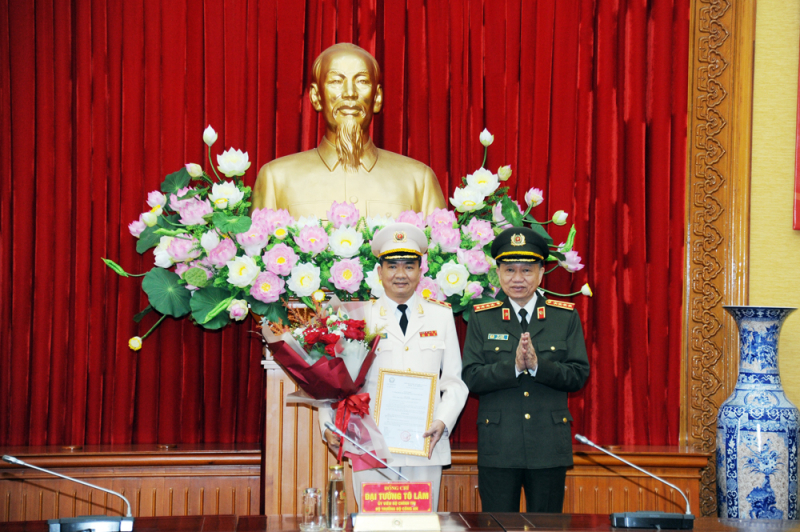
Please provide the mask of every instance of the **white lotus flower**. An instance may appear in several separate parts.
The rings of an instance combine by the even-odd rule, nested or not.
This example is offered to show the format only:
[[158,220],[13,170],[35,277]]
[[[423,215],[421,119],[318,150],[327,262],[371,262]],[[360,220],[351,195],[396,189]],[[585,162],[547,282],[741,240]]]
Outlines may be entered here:
[[216,142],[218,136],[214,129],[210,125],[203,131],[203,140],[206,145],[210,147]]
[[141,218],[144,223],[149,227],[156,225],[158,217],[162,214],[163,210],[161,205],[157,204],[151,208],[151,210],[141,214]]
[[581,293],[584,295],[591,297],[593,296],[593,294],[589,284],[585,283],[581,288]]
[[485,196],[475,189],[469,186],[462,188],[456,188],[454,192],[453,198],[450,199],[450,203],[460,212],[470,212],[482,208],[484,205]]
[[240,150],[235,150],[231,147],[229,150],[217,155],[218,166],[218,170],[223,173],[226,177],[243,176],[251,164],[247,153]]
[[350,258],[358,254],[360,248],[364,241],[362,235],[354,229],[348,226],[344,226],[333,231],[329,238],[329,246],[334,253],[339,256],[345,258]]
[[509,164],[505,166],[500,166],[498,169],[497,174],[500,180],[501,181],[505,181],[509,179],[512,174],[512,170]]
[[212,191],[208,197],[213,203],[215,208],[220,209],[224,209],[229,207],[233,207],[243,200],[244,194],[233,182],[228,181],[221,183],[215,183],[212,188]]
[[174,260],[167,250],[174,237],[166,236],[161,236],[159,243],[154,250],[155,265],[162,268],[169,268],[174,264]]
[[374,231],[376,227],[385,227],[390,224],[394,223],[393,218],[388,216],[377,216],[373,217],[366,217],[366,221],[367,225],[371,231]]
[[443,265],[436,277],[437,282],[446,296],[450,296],[456,294],[461,295],[467,285],[469,276],[469,272],[463,265],[455,263],[451,261]]
[[311,226],[320,226],[320,220],[317,216],[313,216],[305,217],[307,216],[302,216],[295,222],[294,226],[298,231],[304,227]]
[[539,205],[543,202],[543,190],[536,188],[531,188],[525,194],[524,198],[527,204],[531,207],[535,207]]
[[376,264],[374,269],[368,273],[365,278],[366,284],[370,287],[371,291],[371,295],[376,298],[380,298],[384,295],[385,291],[378,273],[378,264]]
[[485,196],[492,194],[499,186],[500,182],[498,176],[485,168],[480,168],[472,174],[468,174],[466,178],[468,187],[473,188]]
[[553,215],[552,222],[557,225],[561,226],[565,225],[567,220],[568,214],[563,211],[564,210],[559,210]]
[[229,270],[227,281],[231,284],[238,287],[243,288],[251,285],[260,272],[259,268],[251,257],[247,256],[239,256],[225,263]]
[[200,240],[201,245],[206,252],[210,252],[218,246],[220,242],[220,237],[214,229],[203,234]]
[[321,280],[319,267],[309,263],[295,265],[291,272],[290,277],[287,282],[288,288],[297,295],[301,297],[309,296],[319,289]]
[[480,134],[479,138],[480,142],[483,146],[487,147],[493,143],[494,137],[489,131],[485,128]]
[[151,208],[155,208],[157,206],[163,207],[166,205],[167,199],[165,195],[159,191],[155,190],[148,193],[147,203]]

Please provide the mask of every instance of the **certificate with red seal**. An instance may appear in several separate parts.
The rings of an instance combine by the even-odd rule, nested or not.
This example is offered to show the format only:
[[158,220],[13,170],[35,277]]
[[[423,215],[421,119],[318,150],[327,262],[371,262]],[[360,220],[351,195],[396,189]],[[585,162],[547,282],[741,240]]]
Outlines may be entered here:
[[437,374],[381,369],[379,373],[376,399],[374,411],[375,422],[384,438],[388,448],[393,453],[421,456],[427,457],[430,447],[430,438],[422,437],[432,422],[434,407],[434,400],[437,387]]

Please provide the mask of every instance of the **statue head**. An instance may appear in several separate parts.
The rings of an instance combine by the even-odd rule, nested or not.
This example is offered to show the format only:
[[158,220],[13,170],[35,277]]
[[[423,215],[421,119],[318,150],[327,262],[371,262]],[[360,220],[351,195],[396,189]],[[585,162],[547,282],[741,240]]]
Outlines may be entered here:
[[322,112],[327,128],[326,135],[334,141],[340,161],[347,171],[357,171],[363,150],[369,138],[368,129],[374,114],[380,111],[382,104],[382,89],[379,83],[380,70],[377,61],[365,50],[351,43],[339,43],[324,50],[316,59],[312,68],[312,81],[310,89],[310,99],[315,111]]

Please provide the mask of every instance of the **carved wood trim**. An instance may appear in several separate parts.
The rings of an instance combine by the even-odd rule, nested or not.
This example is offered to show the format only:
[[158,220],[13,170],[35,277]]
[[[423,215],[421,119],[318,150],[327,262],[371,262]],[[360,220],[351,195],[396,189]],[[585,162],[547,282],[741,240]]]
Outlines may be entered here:
[[[713,451],[715,447],[717,410],[733,388],[738,371],[738,339],[735,325],[721,307],[726,304],[747,304],[748,294],[749,197],[755,17],[756,2],[749,0],[692,0],[690,28],[690,71],[687,161],[687,226],[681,395],[681,442],[703,451]],[[703,475],[700,497],[702,515],[716,515],[715,466],[713,459]]]

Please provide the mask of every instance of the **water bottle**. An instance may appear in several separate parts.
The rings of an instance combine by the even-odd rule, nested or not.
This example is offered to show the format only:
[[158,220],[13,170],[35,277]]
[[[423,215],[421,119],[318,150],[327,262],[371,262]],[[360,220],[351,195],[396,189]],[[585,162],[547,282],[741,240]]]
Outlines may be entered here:
[[346,499],[343,466],[339,465],[335,465],[329,467],[329,477],[327,493],[327,528],[330,530],[343,530],[345,527],[346,511]]

